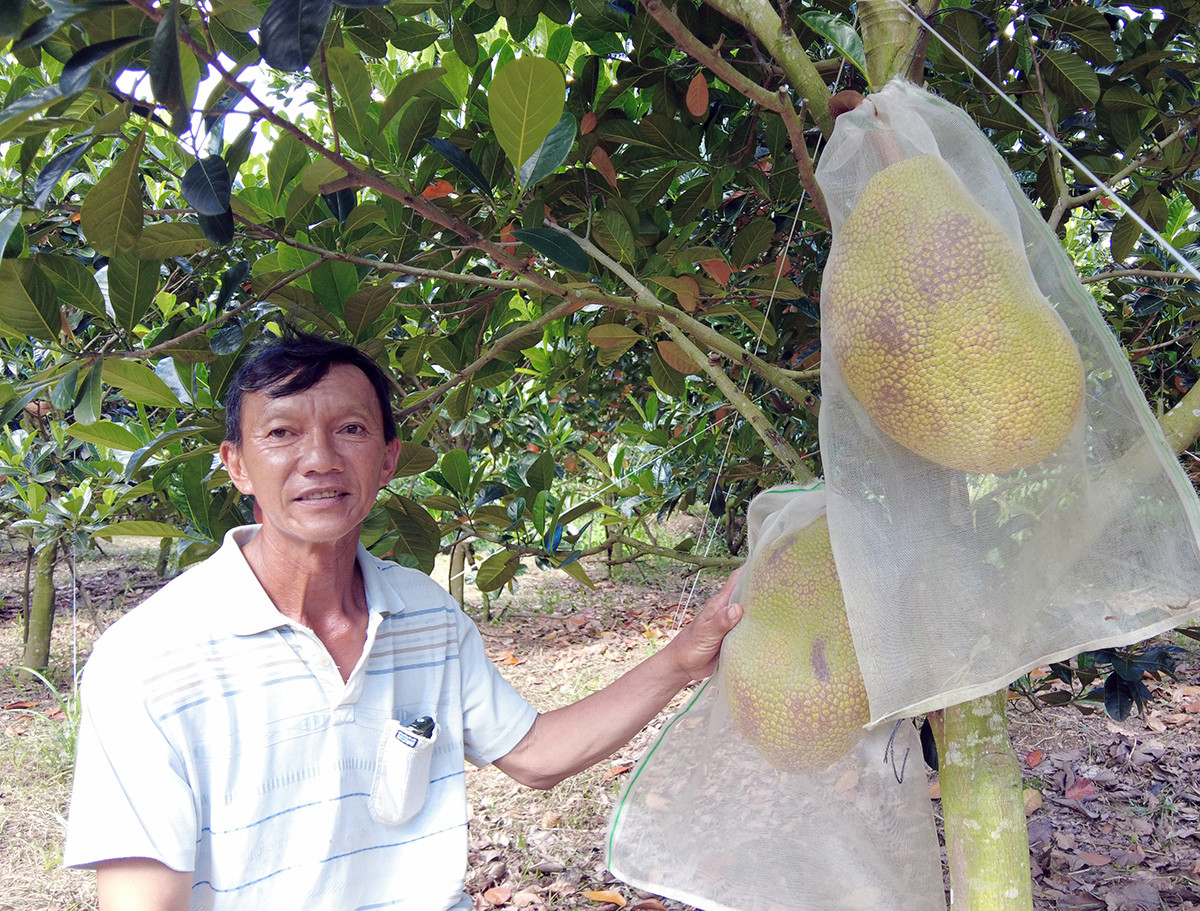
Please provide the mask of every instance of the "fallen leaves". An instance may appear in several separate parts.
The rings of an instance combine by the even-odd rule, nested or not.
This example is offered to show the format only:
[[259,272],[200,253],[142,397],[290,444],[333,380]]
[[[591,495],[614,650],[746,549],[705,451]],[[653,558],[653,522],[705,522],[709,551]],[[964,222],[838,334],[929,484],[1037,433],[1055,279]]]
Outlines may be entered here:
[[582,894],[587,898],[593,901],[600,902],[606,902],[614,904],[619,907],[623,907],[627,904],[627,900],[619,893],[613,890],[607,890],[584,891]]
[[1095,799],[1097,792],[1094,782],[1086,778],[1078,778],[1064,791],[1064,797],[1068,799],[1079,800],[1084,800]]

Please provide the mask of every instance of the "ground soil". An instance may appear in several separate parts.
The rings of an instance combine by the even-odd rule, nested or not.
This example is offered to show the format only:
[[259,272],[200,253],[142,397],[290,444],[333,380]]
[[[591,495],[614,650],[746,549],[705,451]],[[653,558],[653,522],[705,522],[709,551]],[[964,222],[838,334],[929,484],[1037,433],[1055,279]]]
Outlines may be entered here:
[[[1193,647],[1180,660],[1176,680],[1147,681],[1157,697],[1144,713],[1117,724],[1102,713],[1084,714],[1073,706],[1034,709],[1023,699],[1010,703],[1010,727],[1025,779],[1037,911],[1147,911],[1200,909],[1200,658]],[[151,552],[117,545],[104,559],[88,559],[79,566],[95,615],[72,603],[65,571],[60,575],[59,615],[50,678],[58,694],[37,683],[21,683],[5,669],[0,679],[0,911],[94,909],[92,875],[63,870],[59,864],[71,769],[72,674],[84,661],[100,624],[108,625],[157,586]],[[669,710],[610,759],[544,793],[524,790],[490,767],[467,774],[471,814],[468,889],[479,908],[528,908],[534,911],[575,908],[687,911],[690,906],[629,888],[605,871],[604,846],[610,812],[633,766],[669,718]],[[564,576],[531,572],[518,579],[518,591],[491,601],[491,619],[479,594],[468,589],[468,606],[479,621],[490,655],[509,679],[539,708],[550,709],[593,692],[659,648],[719,584],[716,573],[696,584],[672,570],[625,568],[618,579],[607,580],[605,567],[588,565],[597,588],[585,590]],[[0,669],[13,668],[20,656],[23,556],[6,549],[0,563]],[[935,814],[940,813],[935,772],[929,774]],[[1196,645],[1186,638],[1168,637],[1169,644]]]

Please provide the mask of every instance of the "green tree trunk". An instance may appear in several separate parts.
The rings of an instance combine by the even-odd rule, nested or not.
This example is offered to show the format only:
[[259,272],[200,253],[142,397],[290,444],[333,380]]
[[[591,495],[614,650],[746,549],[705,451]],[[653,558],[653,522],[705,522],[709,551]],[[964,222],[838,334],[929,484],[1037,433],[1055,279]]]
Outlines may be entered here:
[[48,666],[54,613],[55,592],[53,576],[57,554],[58,541],[55,539],[44,545],[37,554],[32,592],[28,607],[28,627],[22,661],[22,666],[42,671]]
[[452,546],[450,555],[449,590],[452,597],[461,605],[465,604],[464,596],[465,592],[465,566],[467,549],[469,546],[468,542],[460,540]]
[[1017,911],[1032,908],[1031,873],[1020,766],[1012,749],[1006,718],[1007,691],[950,707],[930,717],[939,746],[939,771],[953,911]]

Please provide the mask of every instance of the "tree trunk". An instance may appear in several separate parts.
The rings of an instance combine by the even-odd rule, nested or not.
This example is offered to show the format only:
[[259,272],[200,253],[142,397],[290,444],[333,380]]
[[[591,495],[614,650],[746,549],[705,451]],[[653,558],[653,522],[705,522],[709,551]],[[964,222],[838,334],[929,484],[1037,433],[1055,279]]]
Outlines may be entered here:
[[951,887],[951,911],[1019,911],[1032,908],[1031,872],[1020,767],[1011,745],[1006,718],[1007,690],[966,703],[952,706],[930,717],[938,743],[941,795]]
[[53,576],[57,554],[58,540],[53,538],[37,554],[32,593],[28,608],[28,628],[22,661],[22,666],[36,670],[43,670],[48,666],[54,613],[55,592]]
[[460,540],[453,545],[450,552],[449,591],[452,597],[461,605],[465,605],[465,566],[467,549],[470,545],[466,540]]

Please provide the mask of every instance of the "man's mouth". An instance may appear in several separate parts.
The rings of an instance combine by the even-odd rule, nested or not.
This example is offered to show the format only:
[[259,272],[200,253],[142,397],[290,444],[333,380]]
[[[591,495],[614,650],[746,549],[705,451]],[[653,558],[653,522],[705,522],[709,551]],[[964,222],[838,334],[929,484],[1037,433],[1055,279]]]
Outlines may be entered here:
[[343,492],[337,491],[322,491],[303,495],[297,499],[304,501],[331,499],[338,498],[344,496]]

